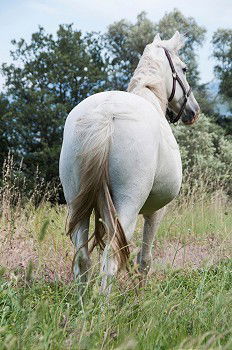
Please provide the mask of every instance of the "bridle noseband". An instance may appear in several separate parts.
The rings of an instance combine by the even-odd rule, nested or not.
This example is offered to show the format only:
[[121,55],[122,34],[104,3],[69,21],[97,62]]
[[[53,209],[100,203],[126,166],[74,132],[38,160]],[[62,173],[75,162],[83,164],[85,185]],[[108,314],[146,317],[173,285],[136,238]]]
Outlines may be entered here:
[[168,98],[168,102],[171,102],[173,99],[175,95],[176,89],[176,81],[177,81],[182,89],[184,97],[184,100],[179,112],[178,112],[177,116],[173,117],[173,113],[169,111],[167,111],[168,116],[169,116],[171,124],[172,123],[176,123],[180,118],[183,112],[185,107],[188,100],[188,98],[191,92],[191,86],[188,91],[186,89],[182,81],[178,75],[176,71],[169,52],[166,48],[163,48],[166,56],[169,62],[172,73],[173,81],[172,91],[170,97]]

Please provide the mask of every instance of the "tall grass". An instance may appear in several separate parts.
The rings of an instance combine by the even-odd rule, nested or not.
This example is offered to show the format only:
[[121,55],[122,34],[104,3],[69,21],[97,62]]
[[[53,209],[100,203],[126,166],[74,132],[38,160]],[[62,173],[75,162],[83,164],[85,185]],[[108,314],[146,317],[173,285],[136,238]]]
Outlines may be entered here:
[[[78,293],[76,282],[72,280],[71,267],[73,248],[68,237],[64,233],[65,229],[66,207],[48,202],[49,190],[45,194],[44,187],[35,181],[35,186],[29,197],[24,195],[25,182],[19,168],[15,169],[11,157],[6,164],[1,188],[0,247],[0,349],[128,349],[232,349],[232,295],[231,291],[232,279],[232,246],[231,242],[232,224],[232,206],[221,186],[215,183],[207,186],[209,176],[201,175],[195,184],[184,184],[182,192],[177,200],[170,204],[167,214],[161,225],[154,248],[154,262],[152,271],[145,287],[138,287],[138,277],[134,271],[131,278],[123,274],[119,281],[114,283],[112,295],[107,299],[99,294],[99,256],[97,251],[93,257],[93,270],[83,298]],[[131,265],[141,243],[142,219],[139,218],[132,243]],[[36,198],[42,194],[39,205]]]
[[194,271],[168,271],[164,274],[155,276],[148,281],[147,285],[136,294],[133,289],[129,290],[118,290],[116,285],[109,300],[99,295],[98,290],[99,285],[97,277],[89,286],[83,300],[80,299],[74,282],[67,284],[57,282],[32,281],[29,285],[19,281],[2,279],[0,291],[1,301],[0,336],[0,349],[147,349],[231,349],[232,343],[232,332],[231,328],[232,316],[231,304],[232,300],[231,289],[232,278],[231,273],[232,265],[231,261],[227,260],[213,267],[201,269]]

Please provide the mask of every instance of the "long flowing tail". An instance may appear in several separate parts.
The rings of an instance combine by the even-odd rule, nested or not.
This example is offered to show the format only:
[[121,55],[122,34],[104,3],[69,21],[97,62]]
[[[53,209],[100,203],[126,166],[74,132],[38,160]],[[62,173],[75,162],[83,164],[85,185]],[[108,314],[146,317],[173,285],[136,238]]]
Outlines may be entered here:
[[80,160],[80,180],[79,193],[71,204],[71,210],[68,225],[68,229],[67,233],[71,236],[78,227],[79,223],[85,218],[89,216],[94,209],[95,213],[95,224],[94,243],[92,249],[98,244],[102,250],[105,246],[104,237],[107,233],[107,239],[110,243],[118,263],[118,267],[121,268],[125,265],[129,257],[129,249],[125,234],[117,215],[110,191],[108,164],[111,140],[114,130],[114,125],[112,116],[98,112],[96,110],[92,117],[83,118],[78,120],[77,125],[80,140],[83,144],[81,151],[78,155]]

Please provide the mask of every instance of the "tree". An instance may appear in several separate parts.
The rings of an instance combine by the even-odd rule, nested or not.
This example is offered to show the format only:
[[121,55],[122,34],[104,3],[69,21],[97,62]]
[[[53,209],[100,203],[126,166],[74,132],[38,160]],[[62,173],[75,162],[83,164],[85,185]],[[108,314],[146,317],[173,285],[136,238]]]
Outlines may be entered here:
[[6,96],[2,93],[0,93],[0,138],[1,142],[0,149],[0,163],[1,169],[5,158],[7,157],[9,144],[8,134],[8,130],[7,116],[9,112],[9,102]]
[[137,22],[133,24],[125,20],[122,20],[109,26],[108,31],[105,36],[106,43],[111,61],[109,74],[111,78],[111,83],[115,89],[125,90],[127,86],[132,74],[136,67],[146,45],[152,41],[156,33],[160,33],[162,39],[170,38],[176,30],[178,30],[186,35],[186,44],[181,52],[181,56],[189,67],[189,75],[188,79],[193,87],[196,86],[199,78],[199,74],[197,67],[196,55],[195,50],[202,44],[206,30],[197,24],[195,20],[191,17],[185,17],[181,12],[175,9],[173,11],[163,17],[158,23],[154,23],[148,19],[145,12],[140,13],[137,17]]
[[229,112],[225,115],[220,115],[216,121],[225,129],[228,134],[232,134],[232,115],[231,117],[232,109],[232,104],[231,100],[232,96],[232,29],[218,29],[214,34],[212,40],[213,46],[214,44],[213,56],[216,60],[217,64],[214,68],[215,73],[220,82],[219,87],[219,98],[226,107]]
[[183,169],[183,174],[185,178],[183,182],[183,190],[189,191],[189,185],[199,186],[203,183],[199,180],[203,180],[207,190],[213,190],[219,186],[229,194],[231,194],[232,188],[232,172],[231,167],[232,141],[231,137],[225,135],[225,130],[215,123],[214,119],[204,116],[206,115],[201,114],[199,121],[190,127],[186,127],[184,124],[179,124],[172,129],[180,147]]
[[193,88],[198,85],[199,78],[199,74],[197,62],[197,56],[196,52],[197,48],[201,46],[203,42],[206,31],[204,27],[198,25],[193,17],[185,17],[178,9],[174,9],[173,11],[164,15],[157,25],[157,31],[163,34],[162,35],[163,39],[169,39],[173,34],[177,30],[185,35],[185,44],[184,48],[180,51],[180,55],[183,60],[188,66],[188,80]]
[[7,117],[10,128],[9,132],[11,140],[11,145],[18,157],[24,157],[25,173],[34,174],[37,166],[46,181],[52,181],[58,177],[58,161],[62,138],[63,125],[69,111],[82,100],[88,96],[103,89],[103,85],[106,77],[105,66],[102,56],[102,47],[97,35],[93,33],[83,36],[80,31],[73,30],[72,25],[60,25],[55,39],[52,35],[46,33],[41,26],[37,33],[32,34],[31,42],[27,43],[22,38],[19,42],[13,41],[14,49],[11,53],[15,63],[1,67],[6,80],[6,91],[11,101]]
[[212,40],[213,46],[214,44],[213,57],[216,59],[217,63],[214,69],[215,72],[220,81],[220,93],[227,98],[232,98],[232,29],[218,29],[214,34]]
[[143,12],[137,16],[137,22],[133,24],[123,19],[118,22],[116,22],[109,26],[108,31],[105,36],[105,40],[109,55],[109,62],[111,63],[109,66],[110,85],[117,90],[126,90],[128,84],[132,74],[136,67],[145,47],[148,43],[152,42],[155,34],[155,28],[152,22],[146,17],[146,13]]

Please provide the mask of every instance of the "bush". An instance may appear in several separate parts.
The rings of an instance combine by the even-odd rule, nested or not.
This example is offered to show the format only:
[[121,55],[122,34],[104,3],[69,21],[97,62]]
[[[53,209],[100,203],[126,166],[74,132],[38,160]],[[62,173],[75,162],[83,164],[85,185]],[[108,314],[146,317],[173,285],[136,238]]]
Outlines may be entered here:
[[184,183],[187,179],[188,185],[194,185],[198,183],[200,179],[204,181],[207,186],[208,190],[214,190],[215,188],[222,187],[227,192],[231,192],[232,185],[231,166],[232,142],[231,137],[226,137],[223,129],[214,122],[214,121],[202,114],[197,123],[190,127],[180,124],[172,128],[179,145],[181,153],[183,167]]

